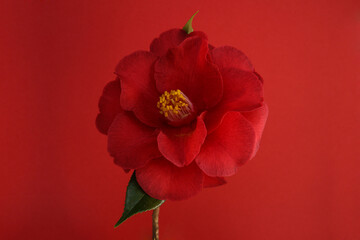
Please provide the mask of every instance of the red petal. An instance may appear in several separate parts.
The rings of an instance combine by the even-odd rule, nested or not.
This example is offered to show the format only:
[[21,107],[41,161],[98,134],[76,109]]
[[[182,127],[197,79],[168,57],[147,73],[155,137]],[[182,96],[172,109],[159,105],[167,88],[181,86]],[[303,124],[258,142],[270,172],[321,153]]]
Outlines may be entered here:
[[264,81],[261,75],[255,71],[254,72],[254,73],[258,78],[261,82],[262,83],[264,83]]
[[[242,115],[249,121],[250,121],[254,129],[256,137],[256,146],[258,149],[260,142],[260,141],[265,125],[268,115],[268,106],[265,104],[260,107],[251,111],[248,111],[242,112]],[[256,151],[254,151],[253,155],[255,155]]]
[[204,32],[200,31],[195,31],[191,32],[189,35],[188,33],[188,38],[193,37],[200,37],[204,39],[208,40],[208,38],[206,34]]
[[149,126],[156,127],[161,126],[163,119],[156,106],[160,94],[156,91],[155,82],[153,78],[153,64],[157,57],[150,52],[138,51],[122,59],[116,68],[116,72],[120,77],[122,90],[120,98],[121,107],[125,110],[133,111],[138,119]]
[[163,156],[177,166],[182,167],[190,164],[198,154],[207,134],[205,125],[202,118],[198,117],[196,122],[191,125],[187,125],[182,127],[177,128],[171,127],[162,128],[162,130],[159,134],[157,140],[159,149]]
[[226,112],[231,111],[246,111],[254,109],[262,105],[263,99],[263,85],[259,80],[256,74],[248,72],[233,68],[222,69],[223,83],[224,90],[223,93],[223,97],[221,101],[215,108],[211,110],[206,114],[205,121],[208,131],[209,132],[213,131],[219,124],[221,119]]
[[213,177],[207,176],[205,173],[204,175],[204,180],[203,187],[206,188],[211,187],[215,187],[223,185],[227,183],[225,179],[226,178],[220,177]]
[[157,89],[161,92],[179,89],[190,99],[199,110],[206,109],[211,107],[218,103],[222,96],[222,79],[217,67],[208,60],[208,44],[206,39],[202,37],[192,37],[185,40],[177,47],[169,50],[166,56],[160,58],[155,65],[155,77]]
[[218,128],[208,136],[203,145],[201,151],[195,160],[198,165],[203,171],[206,174],[210,176],[229,176],[235,174],[239,166],[240,166],[250,159],[254,150],[256,137],[254,130],[250,122],[238,112],[227,112],[224,116]]
[[188,37],[186,32],[181,29],[172,29],[162,33],[159,37],[159,38],[154,39],[150,46],[150,51],[156,55],[157,56],[162,56],[166,54],[169,49],[176,47],[183,41]]
[[212,45],[210,43],[208,46],[210,52],[214,49],[216,48]]
[[117,115],[109,129],[108,140],[108,150],[111,156],[113,155],[115,163],[126,169],[135,169],[143,167],[149,160],[160,157],[161,153],[158,151],[156,139],[157,135],[156,129],[147,126],[143,124],[132,115],[132,113],[122,112]]
[[177,167],[164,158],[159,158],[151,161],[143,168],[136,170],[136,177],[138,182],[141,187],[147,194],[156,199],[183,200],[191,197],[197,194],[202,189],[203,183],[203,173],[194,162],[188,166],[180,168]]
[[120,85],[120,81],[118,77],[116,80],[110,82],[104,87],[103,92],[98,104],[100,113],[97,115],[96,122],[97,129],[103,134],[107,134],[109,128],[116,115],[121,111],[122,111],[120,105],[120,94],[121,90]]
[[252,65],[250,61],[245,54],[241,51],[236,49],[236,48],[228,46],[221,46],[223,47],[218,47],[211,51],[212,58],[214,63],[220,68],[218,69],[229,68],[237,68],[244,71],[248,71],[252,72],[254,71],[254,67]]
[[223,77],[224,91],[222,100],[220,104],[225,105],[231,105],[231,108],[241,111],[244,110],[252,109],[259,106],[263,101],[263,86],[256,75],[254,73],[248,72],[233,68],[228,68],[221,71]]
[[169,49],[177,47],[180,44],[187,38],[197,36],[199,36],[207,39],[207,37],[205,33],[199,31],[195,31],[190,34],[187,34],[184,30],[180,29],[172,29],[162,33],[159,37],[153,40],[150,46],[150,51],[156,55],[157,56],[163,56],[167,53]]

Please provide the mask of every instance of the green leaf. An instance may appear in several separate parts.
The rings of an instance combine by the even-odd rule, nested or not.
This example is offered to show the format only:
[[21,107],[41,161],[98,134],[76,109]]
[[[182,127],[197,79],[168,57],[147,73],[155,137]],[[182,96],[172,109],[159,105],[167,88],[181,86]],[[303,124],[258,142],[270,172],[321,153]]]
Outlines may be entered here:
[[120,224],[130,217],[138,213],[139,213],[155,209],[161,205],[165,202],[165,200],[161,200],[155,199],[146,194],[141,188],[138,183],[136,179],[135,172],[134,172],[131,178],[127,187],[126,197],[124,211],[120,219],[119,220],[115,225],[115,227],[119,226]]
[[193,17],[194,19],[195,15],[200,11],[198,10],[188,21],[183,28],[184,31],[188,34],[189,34],[194,31],[192,25]]

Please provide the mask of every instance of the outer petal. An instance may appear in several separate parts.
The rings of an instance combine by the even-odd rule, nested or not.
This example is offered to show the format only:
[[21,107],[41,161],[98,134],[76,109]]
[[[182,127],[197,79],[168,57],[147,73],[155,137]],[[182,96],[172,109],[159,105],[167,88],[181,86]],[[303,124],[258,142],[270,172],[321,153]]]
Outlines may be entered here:
[[215,187],[223,185],[227,183],[225,179],[226,178],[220,177],[213,177],[207,176],[205,173],[204,175],[204,181],[203,186],[204,188],[211,187]]
[[116,80],[110,82],[105,86],[101,97],[100,96],[99,104],[98,104],[100,112],[97,116],[96,121],[96,126],[99,131],[104,134],[107,134],[109,128],[116,115],[121,111],[122,111],[120,105],[120,94],[121,90],[120,85],[120,81],[118,77]]
[[254,67],[252,65],[250,61],[245,54],[241,51],[233,47],[229,46],[223,46],[215,48],[211,52],[212,58],[214,63],[221,69],[226,68],[236,68],[244,71],[248,71],[252,72],[254,71]]
[[187,33],[181,29],[172,29],[162,33],[159,37],[153,40],[150,46],[150,51],[156,55],[157,56],[162,56],[166,54],[169,49],[176,47],[183,41],[187,38]]
[[199,31],[195,31],[189,34],[187,34],[184,30],[180,29],[172,29],[162,33],[159,37],[153,40],[150,46],[150,51],[156,55],[157,56],[165,56],[169,49],[177,47],[180,44],[187,38],[197,36],[199,36],[207,39],[207,37],[205,33]]
[[226,112],[231,111],[248,111],[256,108],[262,105],[263,101],[263,84],[259,80],[256,74],[248,72],[233,68],[227,68],[222,70],[224,88],[223,97],[220,103],[214,108],[210,110],[205,117],[205,121],[208,131],[209,132],[213,131],[219,124],[221,119]]
[[254,73],[263,84],[264,82],[264,81],[261,75],[255,71],[254,72]]
[[171,127],[163,128],[159,134],[157,140],[159,149],[163,156],[177,166],[182,167],[188,165],[193,161],[200,151],[200,149],[206,137],[207,133],[205,125],[201,117],[198,117],[196,122],[191,125],[187,125],[182,127],[177,128]]
[[159,94],[156,89],[153,77],[153,64],[157,57],[150,52],[142,51],[138,51],[122,59],[116,68],[116,72],[120,77],[122,90],[120,98],[121,107],[125,110],[133,111],[138,119],[149,126],[156,127],[161,126],[163,119],[159,113],[156,104],[159,98]]
[[210,43],[208,46],[210,52],[214,49],[216,48],[212,45]]
[[155,65],[155,77],[157,89],[161,92],[168,91],[174,89],[179,89],[186,94],[199,110],[210,108],[219,102],[222,96],[222,79],[217,67],[208,60],[208,44],[206,39],[202,37],[192,37],[185,40],[177,47],[169,50],[166,56],[160,58]]
[[143,167],[149,160],[162,156],[158,150],[156,141],[157,133],[156,129],[147,126],[143,124],[132,115],[132,113],[122,112],[117,115],[109,129],[108,140],[108,150],[111,156],[113,156],[115,163],[126,169],[135,169]]
[[256,137],[256,149],[253,154],[254,155],[255,155],[260,143],[261,138],[265,125],[268,115],[268,107],[265,103],[264,105],[258,108],[251,111],[246,111],[241,114],[249,121],[250,121],[254,129]]
[[220,104],[223,105],[231,105],[231,107],[237,110],[244,110],[253,109],[263,102],[263,84],[259,80],[256,74],[248,72],[233,68],[222,69],[221,73],[223,77],[224,91],[222,100]]
[[204,177],[202,172],[194,162],[188,166],[180,168],[177,167],[167,160],[163,158],[151,160],[145,167],[136,170],[136,177],[139,184],[146,193],[152,197],[158,199],[183,200],[191,197],[198,193],[203,188],[203,179]]
[[211,134],[207,138],[202,147],[201,151],[195,160],[198,165],[203,171],[206,174],[210,176],[229,176],[235,174],[239,166],[240,166],[250,159],[254,150],[256,137],[254,130],[250,122],[238,112],[227,112],[224,116],[218,128]]

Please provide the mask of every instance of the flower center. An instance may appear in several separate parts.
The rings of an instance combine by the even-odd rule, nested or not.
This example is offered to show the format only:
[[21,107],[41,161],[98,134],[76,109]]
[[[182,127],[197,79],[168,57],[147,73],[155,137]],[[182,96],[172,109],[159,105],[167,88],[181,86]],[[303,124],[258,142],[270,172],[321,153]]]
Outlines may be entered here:
[[194,115],[194,109],[193,105],[186,95],[178,89],[176,90],[171,90],[170,92],[166,91],[159,97],[159,101],[157,102],[157,106],[159,109],[160,114],[164,115],[171,125],[175,125],[176,126],[184,124],[184,123],[192,120],[190,117]]

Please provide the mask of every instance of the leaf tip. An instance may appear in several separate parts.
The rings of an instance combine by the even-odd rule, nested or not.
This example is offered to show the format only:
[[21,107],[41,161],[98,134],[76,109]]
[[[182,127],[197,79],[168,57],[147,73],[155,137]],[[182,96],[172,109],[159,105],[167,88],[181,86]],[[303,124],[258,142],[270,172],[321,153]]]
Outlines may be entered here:
[[114,228],[116,228],[125,221],[128,217],[125,216],[124,218],[124,213],[114,226]]
[[146,194],[141,188],[136,179],[136,176],[134,171],[130,180],[127,188],[126,195],[124,211],[121,217],[115,225],[114,228],[116,228],[125,221],[132,216],[139,213],[155,209],[161,205],[165,202],[165,200],[161,200],[155,199]]
[[188,21],[183,28],[184,31],[188,34],[189,34],[194,31],[192,26],[192,22],[195,16],[199,11],[200,10],[196,11]]

